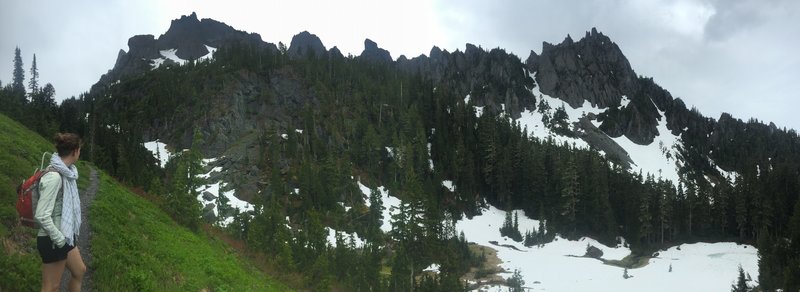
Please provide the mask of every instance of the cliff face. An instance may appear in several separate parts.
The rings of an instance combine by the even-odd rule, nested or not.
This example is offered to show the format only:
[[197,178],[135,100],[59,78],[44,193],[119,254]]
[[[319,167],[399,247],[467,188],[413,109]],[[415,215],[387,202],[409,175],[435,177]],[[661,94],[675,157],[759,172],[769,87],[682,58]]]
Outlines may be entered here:
[[607,37],[593,28],[591,32],[587,32],[585,37],[578,42],[574,42],[569,35],[561,44],[554,45],[544,42],[541,56],[532,51],[526,62],[529,70],[537,73],[536,77],[541,92],[562,99],[574,108],[580,107],[585,100],[598,107],[603,108],[620,105],[621,95],[633,96],[638,88],[638,78],[618,46]]
[[[165,56],[160,51],[175,50],[175,54],[178,58],[189,61],[194,61],[210,53],[208,47],[217,48],[231,43],[238,42],[252,44],[277,51],[277,47],[273,44],[264,42],[258,34],[239,31],[221,22],[211,19],[198,19],[196,13],[172,21],[170,27],[167,32],[157,38],[152,35],[138,35],[130,38],[128,42],[129,51],[120,50],[114,67],[101,77],[99,81],[91,87],[90,93],[101,93],[111,84],[118,80],[147,72],[154,66],[154,60]],[[171,59],[165,58],[164,62],[173,62]]]

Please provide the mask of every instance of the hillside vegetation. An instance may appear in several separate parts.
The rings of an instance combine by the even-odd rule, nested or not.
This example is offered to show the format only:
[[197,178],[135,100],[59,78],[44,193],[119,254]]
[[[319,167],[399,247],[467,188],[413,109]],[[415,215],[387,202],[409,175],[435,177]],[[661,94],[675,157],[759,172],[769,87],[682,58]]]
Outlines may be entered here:
[[[135,194],[99,169],[100,188],[94,203],[90,208],[89,223],[94,232],[92,242],[94,289],[101,291],[144,291],[167,290],[196,291],[200,290],[223,291],[286,291],[288,287],[270,278],[236,253],[234,249],[223,242],[203,232],[194,233],[176,223],[155,204]],[[16,222],[17,215],[14,207],[16,185],[39,165],[42,153],[51,150],[52,146],[47,140],[5,116],[0,114],[0,148],[4,149],[0,154],[0,231],[3,247],[0,257],[0,291],[32,291],[40,288],[40,259],[35,247],[35,230],[19,226]],[[82,162],[78,164],[80,173],[79,188],[84,189],[89,181],[90,164]]]

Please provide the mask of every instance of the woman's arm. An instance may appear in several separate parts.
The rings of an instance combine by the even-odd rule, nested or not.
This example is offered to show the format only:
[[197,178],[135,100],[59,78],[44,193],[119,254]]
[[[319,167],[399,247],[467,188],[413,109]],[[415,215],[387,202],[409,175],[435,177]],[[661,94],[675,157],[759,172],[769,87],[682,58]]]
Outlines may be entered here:
[[35,218],[51,239],[59,248],[64,246],[65,242],[65,238],[61,231],[56,227],[52,219],[52,215],[57,195],[62,187],[61,178],[57,172],[49,172],[41,178],[39,187],[40,193],[36,207]]

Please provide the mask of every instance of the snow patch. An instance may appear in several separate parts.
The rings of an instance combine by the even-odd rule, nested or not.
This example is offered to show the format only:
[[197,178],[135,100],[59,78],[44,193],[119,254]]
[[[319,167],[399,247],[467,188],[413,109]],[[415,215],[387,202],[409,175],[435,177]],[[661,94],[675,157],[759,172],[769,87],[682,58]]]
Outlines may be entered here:
[[480,106],[474,106],[476,117],[481,117],[483,115],[483,111],[484,107]]
[[449,190],[450,192],[454,192],[455,190],[455,188],[452,181],[448,180],[444,180],[443,182],[442,180],[442,186],[443,186]]
[[149,142],[144,143],[144,147],[151,152],[156,159],[159,160],[159,166],[163,169],[171,157],[171,153],[167,149],[167,144],[160,142],[157,138],[157,140]]
[[[391,216],[399,213],[399,208],[401,203],[400,199],[389,195],[389,191],[383,186],[378,186],[377,189],[381,196],[381,200],[383,204],[383,212],[382,210],[383,221],[381,226],[381,230],[386,233],[392,231]],[[366,186],[359,181],[357,183],[361,191],[365,196],[369,197],[372,191],[372,189]],[[366,204],[369,208],[370,204],[369,200],[366,200]]]
[[[216,216],[220,216],[219,212],[218,199],[220,195],[224,196],[228,200],[227,205],[236,209],[241,213],[254,211],[254,205],[242,200],[235,196],[235,190],[233,189],[221,192],[221,189],[225,189],[228,184],[218,179],[215,181],[209,181],[212,173],[217,172],[225,172],[222,167],[216,166],[206,173],[197,175],[197,177],[204,180],[205,184],[196,188],[198,195],[196,199],[204,206],[209,203],[213,203],[214,207],[213,211]],[[220,225],[226,226],[234,221],[232,215],[221,219]],[[202,166],[205,167],[212,163],[216,162],[218,158],[202,159]],[[204,195],[206,192],[210,193],[213,198],[210,200],[205,200]]]
[[328,227],[325,228],[328,234],[327,236],[327,240],[332,247],[337,247],[336,239],[336,235],[339,234],[342,238],[346,245],[350,240],[353,240],[354,246],[357,248],[361,248],[365,245],[365,241],[358,236],[357,234],[353,233],[349,233],[338,231]]
[[207,46],[209,45],[204,45],[208,51],[209,53],[199,58],[198,61],[213,60],[213,55],[217,49],[213,47]]
[[434,263],[430,265],[424,269],[422,270],[424,271],[436,273],[439,273],[440,265]]

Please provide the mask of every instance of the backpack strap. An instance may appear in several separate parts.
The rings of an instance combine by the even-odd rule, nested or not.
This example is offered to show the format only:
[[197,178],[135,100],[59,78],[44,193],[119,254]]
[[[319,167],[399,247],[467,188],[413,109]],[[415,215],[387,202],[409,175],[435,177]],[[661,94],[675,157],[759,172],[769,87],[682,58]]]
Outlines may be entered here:
[[[56,152],[52,153],[44,152],[41,159],[40,166],[39,168],[34,171],[34,173],[35,175],[35,172],[41,170],[44,172],[44,164],[45,158],[49,153],[52,159],[52,155],[56,154],[54,153]],[[48,168],[50,168],[49,165]]]

